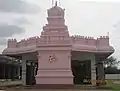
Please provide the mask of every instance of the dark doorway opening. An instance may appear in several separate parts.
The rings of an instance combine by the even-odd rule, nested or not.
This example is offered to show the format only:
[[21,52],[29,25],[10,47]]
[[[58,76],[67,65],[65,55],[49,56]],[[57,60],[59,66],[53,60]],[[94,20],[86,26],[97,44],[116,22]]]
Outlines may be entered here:
[[36,84],[35,77],[37,73],[36,74],[38,66],[38,65],[37,61],[27,61],[26,70],[27,70],[26,73],[26,84],[28,85],[32,85]]
[[79,84],[91,84],[90,80],[91,78],[91,61],[89,60],[84,61],[72,60],[71,63],[72,71],[74,78],[74,84],[78,85]]

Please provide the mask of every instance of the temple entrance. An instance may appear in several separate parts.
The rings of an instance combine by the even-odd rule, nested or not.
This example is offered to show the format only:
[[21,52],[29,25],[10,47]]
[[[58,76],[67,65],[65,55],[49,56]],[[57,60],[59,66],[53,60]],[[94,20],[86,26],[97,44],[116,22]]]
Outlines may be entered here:
[[[84,61],[72,60],[71,64],[72,66],[71,65],[72,69],[72,70],[74,78],[74,84],[78,85],[79,84],[91,84],[89,80],[91,79],[91,61],[89,60]],[[86,79],[86,83],[85,81]],[[88,82],[87,83],[87,81],[88,81]]]
[[27,61],[26,70],[27,70],[26,73],[26,84],[28,85],[32,85],[36,84],[35,77],[37,73],[38,64],[37,61]]

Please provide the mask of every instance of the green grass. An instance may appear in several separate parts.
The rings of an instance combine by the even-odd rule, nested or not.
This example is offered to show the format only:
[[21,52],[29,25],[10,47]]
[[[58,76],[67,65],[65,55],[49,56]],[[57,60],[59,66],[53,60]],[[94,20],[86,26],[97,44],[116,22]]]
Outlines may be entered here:
[[114,90],[119,91],[120,91],[120,84],[111,84],[111,86]]
[[116,91],[120,91],[120,84],[113,83],[115,82],[112,80],[106,80],[106,85],[110,85],[109,86],[113,88],[111,89],[114,89]]

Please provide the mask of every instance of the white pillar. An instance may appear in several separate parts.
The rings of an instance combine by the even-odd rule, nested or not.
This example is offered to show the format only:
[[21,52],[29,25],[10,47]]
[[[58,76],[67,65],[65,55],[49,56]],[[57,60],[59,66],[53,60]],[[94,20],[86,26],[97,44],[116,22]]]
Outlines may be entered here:
[[98,66],[97,64],[98,74],[98,80],[100,80],[100,84],[104,84],[105,77],[104,76],[104,70],[103,61],[99,61]]
[[18,66],[17,69],[17,76],[19,79],[20,73],[20,66]]
[[23,56],[22,59],[22,85],[26,85],[26,60]]
[[92,85],[96,85],[96,67],[95,63],[96,65],[95,57],[94,55],[91,61],[91,81]]

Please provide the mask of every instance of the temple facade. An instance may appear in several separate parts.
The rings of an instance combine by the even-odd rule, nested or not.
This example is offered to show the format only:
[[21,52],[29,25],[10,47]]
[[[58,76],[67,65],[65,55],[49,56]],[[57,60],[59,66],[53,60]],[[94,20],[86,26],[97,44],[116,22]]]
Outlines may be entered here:
[[[65,9],[63,9],[57,5],[57,2],[56,5],[51,8],[47,10],[48,15],[47,19],[48,23],[44,26],[40,36],[39,35],[36,37],[32,37],[28,39],[24,39],[18,42],[16,39],[10,39],[9,38],[7,47],[3,52],[4,55],[10,56],[18,58],[22,60],[22,81],[23,85],[30,84],[28,85],[36,84],[41,86],[46,85],[63,85],[68,86],[66,85],[85,84],[89,84],[96,85],[96,80],[104,80],[104,70],[103,61],[114,52],[114,48],[109,44],[109,36],[100,36],[99,38],[95,39],[92,37],[76,35],[70,36],[69,33],[67,26],[65,24],[65,18],[64,20],[65,13]],[[87,82],[85,81],[90,80]]]

